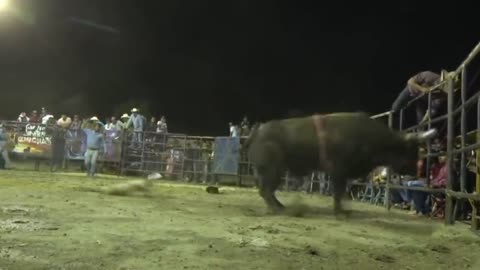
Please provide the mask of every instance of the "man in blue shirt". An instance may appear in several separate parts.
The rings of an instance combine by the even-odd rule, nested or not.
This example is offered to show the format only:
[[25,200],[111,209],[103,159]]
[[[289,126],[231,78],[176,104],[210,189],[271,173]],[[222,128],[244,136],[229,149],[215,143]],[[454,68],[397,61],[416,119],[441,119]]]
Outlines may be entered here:
[[101,132],[102,124],[96,121],[93,117],[90,121],[95,121],[95,125],[94,125],[93,129],[84,129],[87,137],[87,149],[85,153],[85,164],[87,171],[87,175],[91,177],[95,176],[96,168],[96,164],[97,160],[100,150],[103,150],[103,154],[106,152],[106,148],[105,139],[103,133]]

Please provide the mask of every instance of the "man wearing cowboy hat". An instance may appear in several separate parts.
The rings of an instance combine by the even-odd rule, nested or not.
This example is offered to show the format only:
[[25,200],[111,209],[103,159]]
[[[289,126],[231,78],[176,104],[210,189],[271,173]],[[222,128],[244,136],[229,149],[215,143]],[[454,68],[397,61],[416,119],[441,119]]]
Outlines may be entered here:
[[[406,86],[396,99],[392,105],[391,112],[398,112],[411,100],[418,97],[422,97],[416,102],[417,123],[421,123],[427,120],[428,118],[437,116],[442,106],[446,102],[446,97],[444,87],[435,87],[445,82],[446,78],[454,76],[456,72],[447,72],[446,70],[442,70],[440,75],[431,71],[424,71],[416,74],[409,79]],[[428,93],[432,92],[430,111],[427,111],[428,105]]]
[[126,128],[128,129],[132,124],[133,126],[133,135],[130,147],[135,147],[135,143],[140,144],[142,143],[142,134],[145,128],[145,122],[146,122],[144,118],[140,113],[139,115],[139,111],[136,107],[131,110],[131,115],[127,123]]
[[104,124],[100,122],[97,117],[92,117],[90,120],[94,127],[85,129],[85,132],[87,136],[87,149],[85,153],[85,166],[87,170],[87,176],[93,177],[96,173],[97,161],[100,150],[104,150],[103,154],[107,152],[104,135],[101,130]]
[[127,114],[125,113],[119,118],[121,119],[117,121],[117,128],[120,130],[127,129],[128,118],[129,120],[130,118],[131,117]]

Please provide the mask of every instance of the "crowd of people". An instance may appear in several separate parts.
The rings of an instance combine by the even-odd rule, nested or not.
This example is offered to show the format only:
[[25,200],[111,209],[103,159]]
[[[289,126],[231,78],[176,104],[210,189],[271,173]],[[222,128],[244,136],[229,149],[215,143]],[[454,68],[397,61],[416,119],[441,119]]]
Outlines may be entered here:
[[[88,176],[94,176],[96,171],[96,165],[98,156],[102,149],[105,149],[105,138],[104,131],[111,130],[131,130],[133,134],[131,145],[132,146],[143,141],[142,136],[144,132],[163,133],[168,133],[166,118],[163,115],[157,122],[155,117],[152,117],[150,122],[147,123],[146,119],[137,108],[133,108],[130,115],[124,113],[118,120],[114,116],[106,119],[103,123],[97,116],[88,117],[83,119],[78,115],[74,115],[73,119],[66,114],[63,114],[57,119],[43,107],[40,113],[35,110],[29,115],[23,111],[15,121],[21,124],[40,124],[52,127],[51,131],[52,155],[51,170],[55,171],[58,166],[60,166],[64,156],[64,151],[66,140],[66,134],[67,130],[74,131],[81,129],[85,130],[86,136],[85,164]],[[0,127],[0,150],[1,154],[0,161],[0,167],[9,168],[13,167],[8,155],[8,143],[10,139],[3,124]]]

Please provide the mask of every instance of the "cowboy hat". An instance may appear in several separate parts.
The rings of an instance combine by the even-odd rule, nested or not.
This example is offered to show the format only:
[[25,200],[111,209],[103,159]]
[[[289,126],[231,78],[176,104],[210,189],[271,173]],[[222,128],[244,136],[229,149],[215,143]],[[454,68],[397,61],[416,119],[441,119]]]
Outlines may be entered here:
[[129,115],[125,113],[120,117],[120,119],[129,118]]
[[136,108],[134,108],[130,111],[133,113],[140,111]]
[[94,116],[89,119],[92,121],[99,121],[99,119],[95,116]]

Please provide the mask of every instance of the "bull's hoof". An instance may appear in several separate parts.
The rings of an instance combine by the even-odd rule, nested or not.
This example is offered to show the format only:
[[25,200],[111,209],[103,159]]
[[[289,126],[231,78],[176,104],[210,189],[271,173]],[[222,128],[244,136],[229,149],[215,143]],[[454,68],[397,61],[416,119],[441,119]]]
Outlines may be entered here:
[[281,214],[285,212],[285,207],[282,205],[280,206],[269,207],[269,212],[275,215]]
[[350,210],[336,210],[335,213],[335,217],[338,219],[347,219],[351,217],[352,211]]
[[206,189],[206,192],[212,194],[218,194],[220,193],[218,187],[210,186],[209,185]]

